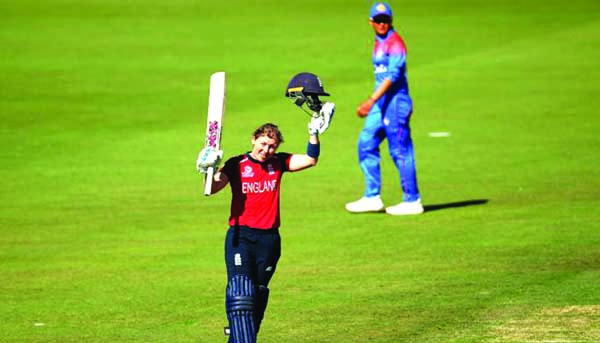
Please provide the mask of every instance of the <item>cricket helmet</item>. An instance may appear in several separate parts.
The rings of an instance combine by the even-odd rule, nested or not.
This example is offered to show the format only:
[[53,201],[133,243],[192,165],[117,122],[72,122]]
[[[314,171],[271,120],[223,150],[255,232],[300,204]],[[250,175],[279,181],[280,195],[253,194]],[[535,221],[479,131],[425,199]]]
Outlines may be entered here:
[[303,72],[294,76],[289,82],[285,94],[285,96],[293,100],[297,106],[302,108],[302,105],[306,103],[310,110],[315,112],[319,112],[322,106],[322,102],[320,101],[319,96],[329,96],[330,94],[326,92],[320,79],[317,75],[307,72]]
[[306,95],[316,95],[329,96],[329,94],[325,92],[321,81],[318,76],[312,73],[307,72],[303,72],[294,76],[290,81],[287,88],[286,92],[286,96],[289,97],[291,92],[301,92]]

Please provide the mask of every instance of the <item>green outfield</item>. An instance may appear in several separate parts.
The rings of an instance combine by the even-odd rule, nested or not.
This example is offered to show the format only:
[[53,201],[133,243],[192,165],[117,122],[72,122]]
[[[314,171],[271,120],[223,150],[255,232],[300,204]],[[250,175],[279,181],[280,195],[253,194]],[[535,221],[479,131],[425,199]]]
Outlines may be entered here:
[[[396,26],[408,46],[408,75],[415,106],[412,124],[419,182],[426,213],[420,216],[352,215],[344,211],[344,203],[360,198],[364,184],[357,164],[356,141],[363,122],[354,115],[357,105],[369,95],[372,86],[371,53],[373,33],[367,22],[369,1],[274,1],[8,0],[0,2],[0,342],[225,342],[223,242],[230,199],[229,190],[207,198],[202,195],[202,178],[195,170],[196,155],[203,145],[210,73],[224,69],[228,76],[228,97],[222,144],[226,158],[250,149],[250,132],[265,121],[278,123],[286,139],[280,151],[305,152],[307,117],[283,96],[288,80],[299,71],[318,73],[338,107],[330,130],[322,137],[320,165],[303,173],[285,175],[282,191],[283,254],[271,286],[271,298],[259,339],[260,343],[351,342],[520,342],[600,342],[600,2],[596,0],[455,0],[392,0]],[[388,206],[400,201],[397,174],[387,154],[383,161],[383,200]],[[448,132],[448,137],[431,137],[434,132]]]

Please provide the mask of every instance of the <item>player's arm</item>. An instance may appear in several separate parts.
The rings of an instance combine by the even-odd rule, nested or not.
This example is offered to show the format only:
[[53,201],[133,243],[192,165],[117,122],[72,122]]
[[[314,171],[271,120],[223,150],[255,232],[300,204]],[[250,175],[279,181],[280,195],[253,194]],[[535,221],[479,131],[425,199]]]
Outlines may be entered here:
[[357,109],[357,115],[360,117],[365,117],[369,112],[373,105],[389,90],[391,86],[400,76],[401,71],[406,62],[406,50],[403,41],[399,40],[392,43],[389,52],[388,71],[387,76],[367,99],[361,103]]
[[385,78],[381,83],[377,89],[369,96],[369,98],[362,102],[357,109],[357,115],[360,117],[365,117],[369,112],[372,107],[377,101],[380,98],[385,94],[392,84],[392,82],[389,78]]
[[361,103],[357,109],[357,115],[360,117],[364,117],[367,115],[374,104],[376,102],[385,94],[392,84],[392,80],[386,77],[381,83],[377,89],[373,92],[369,98]]
[[217,193],[224,188],[225,188],[229,181],[227,176],[226,174],[222,172],[222,169],[213,175],[211,194],[213,194]]
[[305,154],[293,154],[290,159],[289,166],[289,170],[292,172],[302,170],[316,165],[318,161],[318,157],[320,152],[320,144],[318,134],[313,135],[311,134],[308,141],[307,150]]

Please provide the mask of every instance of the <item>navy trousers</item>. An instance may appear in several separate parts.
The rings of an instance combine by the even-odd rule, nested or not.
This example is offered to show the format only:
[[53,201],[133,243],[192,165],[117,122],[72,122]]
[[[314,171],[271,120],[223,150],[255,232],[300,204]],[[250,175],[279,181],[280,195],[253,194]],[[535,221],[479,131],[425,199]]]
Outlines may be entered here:
[[[225,242],[225,260],[227,268],[228,287],[226,298],[232,298],[231,290],[238,286],[231,284],[237,282],[241,277],[248,278],[253,288],[254,306],[253,311],[244,315],[251,316],[255,332],[251,333],[249,329],[241,328],[243,336],[237,334],[240,322],[246,323],[251,318],[239,320],[240,313],[228,313],[228,318],[231,334],[229,343],[252,342],[248,337],[254,336],[258,333],[267,305],[269,293],[268,285],[276,269],[281,253],[281,239],[278,229],[263,230],[234,226],[228,229]],[[246,291],[245,295],[251,294]]]

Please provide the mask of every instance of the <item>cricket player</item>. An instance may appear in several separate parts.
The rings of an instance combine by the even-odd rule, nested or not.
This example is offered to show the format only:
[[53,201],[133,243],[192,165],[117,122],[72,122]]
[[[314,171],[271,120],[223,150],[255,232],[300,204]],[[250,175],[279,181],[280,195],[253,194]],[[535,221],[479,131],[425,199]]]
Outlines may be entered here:
[[[230,332],[229,343],[255,343],[269,298],[269,283],[276,269],[281,252],[280,223],[280,201],[281,181],[284,173],[300,171],[316,165],[320,154],[320,143],[319,138],[328,128],[335,110],[335,105],[330,102],[318,106],[319,111],[313,113],[308,126],[308,144],[305,153],[277,152],[284,139],[278,127],[271,123],[264,124],[255,130],[251,138],[251,151],[229,158],[214,176],[212,182],[212,193],[216,193],[230,185],[232,195],[228,229],[225,241],[225,259],[227,270],[226,309]],[[288,89],[307,97],[310,103],[315,104],[311,99],[318,99],[318,95],[327,95],[315,74],[304,73],[290,82]],[[200,173],[206,173],[207,168],[218,166],[223,152],[206,147],[200,152],[197,162],[197,168]],[[316,93],[311,94],[311,86],[316,89]]]
[[381,188],[380,159],[380,145],[387,137],[390,156],[398,170],[404,200],[395,206],[386,207],[385,212],[391,215],[402,215],[419,214],[423,212],[417,180],[412,138],[409,123],[412,112],[412,102],[409,92],[406,71],[406,48],[402,39],[392,25],[392,10],[387,3],[377,2],[371,6],[369,21],[375,32],[375,44],[372,56],[375,79],[374,91],[357,109],[357,115],[366,120],[358,141],[358,150],[359,164],[365,179],[365,190],[362,198],[357,201],[346,204],[346,210],[353,213],[381,211],[385,208],[380,196]]

